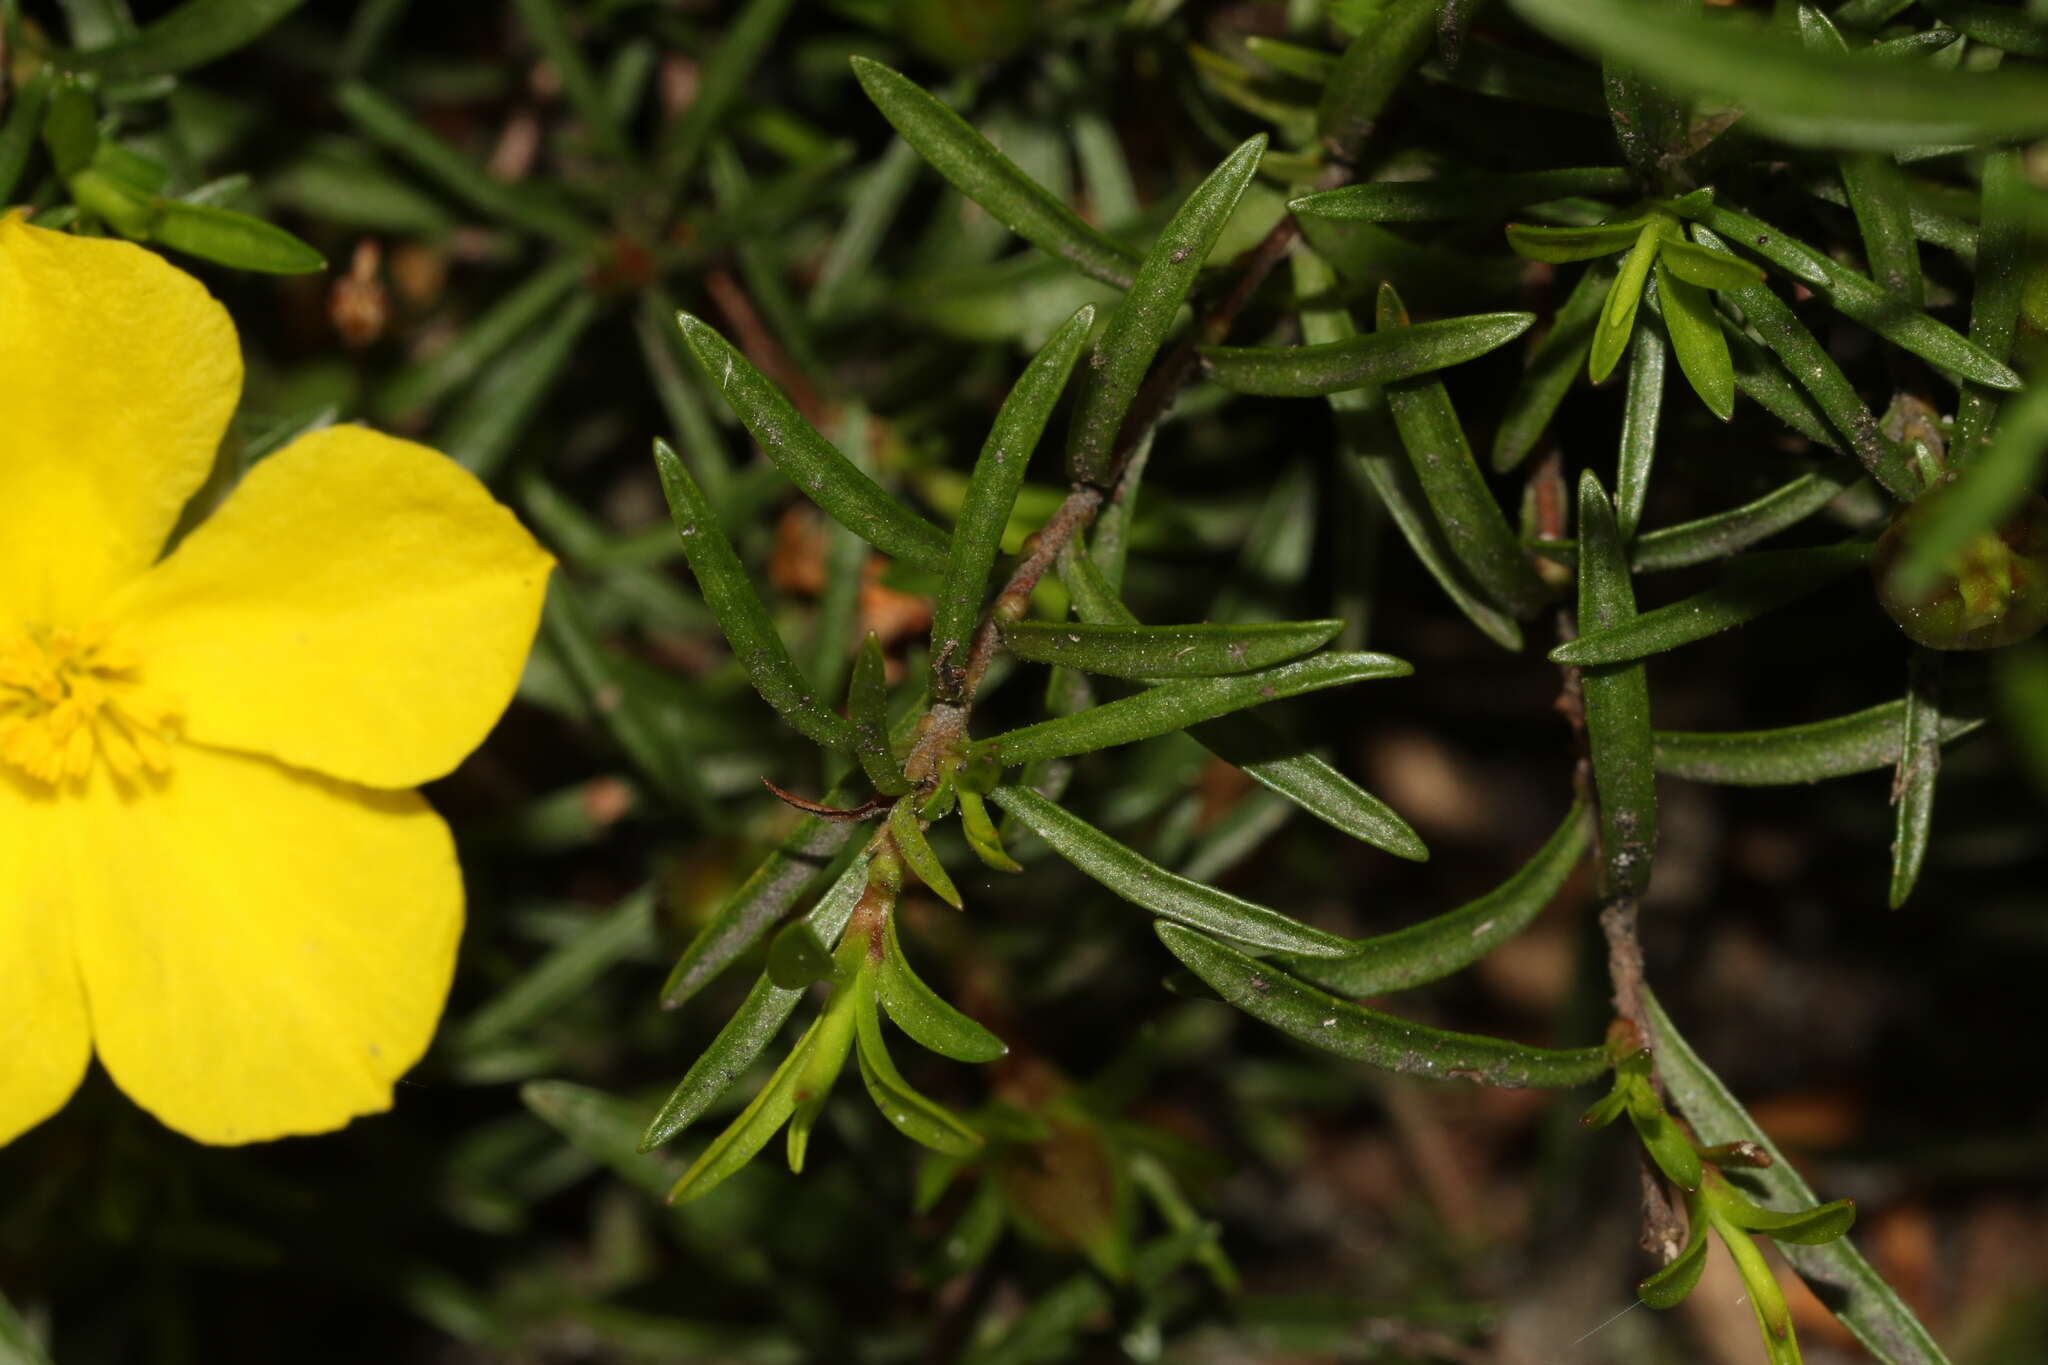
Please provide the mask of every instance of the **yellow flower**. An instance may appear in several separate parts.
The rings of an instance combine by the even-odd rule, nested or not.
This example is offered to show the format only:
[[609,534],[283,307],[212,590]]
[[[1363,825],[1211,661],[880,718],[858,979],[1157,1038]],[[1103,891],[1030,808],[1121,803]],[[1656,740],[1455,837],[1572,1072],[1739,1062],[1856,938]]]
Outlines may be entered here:
[[482,740],[509,701],[536,628],[550,558],[468,472],[430,449],[349,426],[314,432],[259,463],[218,510],[164,556],[165,539],[208,472],[242,385],[238,341],[226,312],[195,280],[133,244],[68,237],[0,217],[0,1143],[53,1114],[77,1087],[93,1051],[127,1095],[171,1127],[203,1142],[233,1143],[328,1130],[390,1106],[394,1081],[425,1052],[449,987],[464,905],[449,831],[412,787],[449,771]]

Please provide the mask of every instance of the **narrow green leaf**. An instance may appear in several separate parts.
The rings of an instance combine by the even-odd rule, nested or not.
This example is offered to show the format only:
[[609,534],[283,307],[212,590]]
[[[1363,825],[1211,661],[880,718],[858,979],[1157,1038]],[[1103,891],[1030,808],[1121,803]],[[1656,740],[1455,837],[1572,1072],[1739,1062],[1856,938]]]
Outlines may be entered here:
[[1645,221],[1620,269],[1603,305],[1588,357],[1588,375],[1595,384],[1605,380],[1618,362],[1629,340],[1640,301],[1663,238],[1661,224],[1654,219]]
[[[1638,898],[1649,884],[1659,835],[1647,680],[1640,662],[1616,666],[1583,668],[1580,679],[1586,730],[1600,819],[1601,894],[1605,899]],[[1627,631],[1636,620],[1633,591],[1612,507],[1593,472],[1582,473],[1579,491],[1580,562],[1578,568],[1578,623],[1594,635]]]
[[[1719,204],[1692,199],[1672,202],[1672,210],[1766,258],[1804,279],[1839,312],[1929,362],[1975,382],[1999,389],[2015,390],[2022,386],[2018,375],[2001,361],[1926,313],[1905,307],[1869,278],[1788,237],[1767,223]],[[2048,106],[2048,84],[2044,84],[2044,106]],[[1704,247],[1717,245],[1700,239]]]
[[790,1118],[798,1105],[798,1081],[818,1047],[826,1016],[815,1022],[736,1119],[712,1141],[670,1189],[667,1197],[670,1204],[697,1199],[745,1166]]
[[903,954],[898,933],[896,914],[885,918],[884,956],[876,980],[879,999],[892,1021],[917,1043],[936,1053],[966,1063],[988,1063],[1007,1055],[1008,1046],[987,1029],[943,999],[916,974]]
[[513,453],[516,443],[528,431],[532,417],[553,390],[577,354],[579,340],[597,318],[598,300],[588,293],[576,295],[540,327],[520,339],[488,367],[478,382],[436,428],[433,444],[488,482]]
[[1919,599],[1935,589],[1963,557],[1972,541],[2006,523],[2032,495],[2048,453],[2048,383],[2039,383],[2006,404],[1987,445],[1961,474],[1918,507],[1902,559],[1889,572],[1898,594],[1907,599]]
[[1935,789],[1941,758],[1940,654],[1917,646],[1910,654],[1908,687],[1900,727],[1900,754],[1892,795],[1897,808],[1889,902],[1890,908],[1899,909],[1909,897],[1920,875],[1931,830]]
[[[1782,785],[1811,782],[1894,766],[1902,751],[1906,703],[1901,699],[1819,722],[1770,730],[1739,732],[1658,731],[1655,736],[1657,770],[1669,775],[1728,785]],[[1942,716],[1939,739],[1947,744],[1982,727],[1982,717]]]
[[[1493,600],[1519,617],[1538,611],[1550,596],[1479,470],[1442,382],[1432,377],[1389,385],[1385,393],[1401,440],[1447,542],[1473,580]],[[1407,313],[1391,283],[1383,283],[1379,291],[1377,305],[1378,334],[1398,336],[1408,327]]]
[[[855,971],[839,983],[810,1035],[808,1053],[794,1076],[793,1105],[786,1136],[787,1163],[791,1173],[800,1174],[804,1168],[809,1138],[852,1049],[859,1017],[873,1011],[871,978],[864,972]],[[746,1162],[752,1154],[723,1158],[733,1171]],[[699,1164],[713,1154],[707,1149]],[[688,1172],[678,1188],[689,1179]]]
[[1580,666],[1622,663],[1676,648],[1741,624],[1821,588],[1868,563],[1872,548],[1868,542],[1852,541],[1835,545],[1741,556],[1727,562],[1724,582],[1699,594],[1625,620],[1623,624],[1595,629],[1550,651],[1552,662]]
[[1505,228],[1509,246],[1524,258],[1558,264],[1601,257],[1624,251],[1636,246],[1649,219],[1640,216],[1619,222],[1587,226],[1543,226],[1512,223]]
[[1071,423],[1067,453],[1068,472],[1075,481],[1102,485],[1113,479],[1118,435],[1127,412],[1196,277],[1253,176],[1267,144],[1261,134],[1241,144],[1189,196],[1149,249],[1094,349]]
[[561,1134],[575,1150],[603,1164],[637,1188],[656,1196],[664,1195],[681,1172],[681,1164],[664,1154],[643,1153],[636,1144],[645,1117],[642,1108],[634,1102],[593,1088],[557,1080],[529,1081],[520,1088],[520,1099],[527,1109]]
[[[1821,1246],[1786,1245],[1783,1254],[1865,1347],[1888,1365],[1949,1365],[1949,1360],[1911,1310],[1845,1237]],[[1654,1034],[1661,1079],[1704,1143],[1711,1145],[1736,1141],[1753,1142],[1773,1157],[1772,1165],[1745,1174],[1779,1202],[1809,1208],[1818,1201],[1797,1170],[1746,1113],[1721,1080],[1690,1048],[1652,993],[1645,992],[1645,1003]]]
[[2039,22],[2039,13],[2027,14],[2009,6],[1984,3],[1979,0],[1922,0],[1924,7],[1949,27],[1978,43],[2000,49],[2013,55],[2039,59],[2048,57],[2048,29]]
[[1655,300],[1672,348],[1690,385],[1714,415],[1724,421],[1732,417],[1737,379],[1729,346],[1710,298],[1699,286],[1677,276],[1667,266],[1670,243],[1666,244],[1655,266],[1657,289]]
[[1924,308],[1924,294],[1917,240],[1913,225],[1904,172],[1890,155],[1879,151],[1844,154],[1839,163],[1843,183],[1860,230],[1871,275],[1876,283],[1915,312]]
[[969,644],[986,590],[986,584],[1027,466],[1094,322],[1094,305],[1083,305],[1052,335],[1019,377],[997,416],[975,466],[950,541],[943,586],[934,610],[932,637],[932,696],[943,703],[958,702],[964,685]]
[[1587,268],[1556,312],[1550,328],[1531,348],[1524,375],[1509,398],[1496,432],[1491,454],[1492,469],[1502,473],[1514,468],[1534,449],[1576,376],[1584,367],[1614,271],[1612,265],[1600,263]]
[[1788,1212],[1762,1208],[1731,1190],[1730,1197],[1722,1200],[1722,1208],[1732,1221],[1746,1230],[1760,1232],[1780,1243],[1814,1246],[1832,1242],[1846,1235],[1855,1222],[1856,1206],[1852,1200],[1844,1199],[1809,1209]]
[[[1736,389],[1793,430],[1822,446],[1837,450],[1848,450],[1850,444],[1830,423],[1829,417],[1805,389],[1795,382],[1785,366],[1767,348],[1756,341],[1724,312],[1717,311],[1718,321],[1731,354]],[[1877,435],[1873,418],[1872,434]]]
[[523,24],[550,65],[561,88],[597,150],[615,162],[630,165],[634,154],[602,92],[580,45],[573,36],[559,0],[513,0]]
[[63,53],[57,59],[66,70],[94,73],[106,82],[123,82],[188,71],[233,53],[248,44],[302,4],[305,0],[188,0],[127,38],[89,50]]
[[1731,100],[1744,108],[1744,124],[1790,142],[1875,150],[1914,146],[2026,140],[2048,132],[2048,82],[2031,71],[1939,72],[1914,63],[1873,61],[1855,54],[1814,53],[1757,26],[1659,10],[1622,0],[1511,0],[1523,17],[1561,41],[1635,68],[1670,90]]
[[275,274],[301,274],[325,269],[326,261],[313,247],[282,228],[244,213],[172,199],[157,202],[149,238],[175,250],[238,269]]
[[702,491],[674,451],[658,438],[654,444],[654,457],[680,542],[707,604],[717,619],[729,645],[758,692],[799,732],[827,748],[854,748],[853,727],[821,703],[797,668]]
[[1180,961],[1236,1008],[1315,1048],[1406,1075],[1465,1080],[1501,1088],[1570,1088],[1598,1079],[1609,1067],[1604,1047],[1558,1050],[1527,1046],[1489,1037],[1444,1031],[1367,1009],[1323,992],[1239,951],[1177,924],[1155,923],[1154,932]]
[[4,123],[0,123],[0,205],[15,201],[15,191],[42,129],[44,115],[56,77],[52,70],[44,68],[14,89]]
[[[1347,186],[1298,197],[1287,204],[1292,212],[1334,219],[1373,222],[1400,222],[1481,219],[1526,205],[1579,196],[1598,197],[1627,194],[1633,190],[1632,176],[1623,168],[1596,167],[1487,175],[1447,175],[1428,180],[1399,180]],[[1633,233],[1612,249],[1617,250],[1633,241]],[[1523,233],[1544,233],[1552,230],[1520,228]],[[1510,227],[1510,243],[1514,244],[1516,228]]]
[[1177,875],[1138,854],[1034,791],[1020,786],[1000,786],[991,794],[995,802],[1075,867],[1126,900],[1165,919],[1189,925],[1257,947],[1313,957],[1334,957],[1349,951],[1348,941],[1302,924],[1274,910]]
[[890,746],[884,657],[878,637],[870,630],[855,660],[850,681],[847,715],[852,727],[855,752],[867,777],[879,794],[900,795],[909,789],[900,764]]
[[[776,987],[764,973],[660,1108],[641,1139],[641,1151],[652,1151],[695,1122],[755,1061],[779,1033],[805,992]],[[843,870],[804,920],[824,944],[838,941],[867,884],[868,858],[861,856]]]
[[747,0],[736,12],[726,17],[712,30],[720,36],[716,49],[702,55],[698,63],[699,80],[691,102],[666,128],[654,152],[655,180],[672,202],[687,191],[713,135],[722,128],[794,6],[796,0]]
[[837,450],[799,413],[785,395],[712,327],[686,312],[675,319],[692,352],[761,448],[797,488],[841,524],[885,553],[926,569],[945,570],[950,541],[943,532],[902,505]]
[[1522,335],[1535,321],[1533,313],[1503,312],[1450,318],[1318,344],[1293,347],[1241,347],[1207,346],[1200,348],[1210,378],[1239,393],[1288,397],[1318,396],[1408,379],[1477,358]]
[[1343,622],[1323,621],[1171,626],[1097,625],[1075,622],[1017,621],[1002,626],[1003,643],[1018,657],[1034,662],[1062,665],[1095,674],[1133,679],[1194,678],[1230,675],[1269,667],[1311,652],[1335,636]]
[[875,1105],[892,1126],[913,1141],[947,1156],[970,1156],[984,1145],[982,1138],[959,1117],[912,1088],[890,1058],[871,996],[856,1015],[856,1051],[862,1079]]
[[1678,225],[1671,223],[1659,250],[1658,262],[1683,281],[1703,289],[1726,291],[1736,290],[1763,283],[1765,275],[1761,268],[1739,258],[1692,244],[1678,235]]
[[372,392],[370,409],[386,421],[397,420],[435,403],[477,374],[494,357],[556,313],[563,299],[584,279],[591,266],[586,256],[573,252],[553,261],[498,298],[448,343],[395,375]]
[[1376,125],[1385,106],[1429,48],[1437,26],[1439,0],[1388,0],[1378,7],[1372,23],[1349,44],[1326,83],[1317,110],[1316,131],[1324,145],[1348,162]]
[[419,123],[404,108],[365,83],[349,81],[337,88],[334,101],[369,138],[393,151],[480,212],[514,226],[529,229],[573,247],[588,246],[598,233],[574,212],[524,186],[499,181]]
[[924,834],[917,807],[917,798],[913,795],[897,800],[888,818],[889,831],[906,866],[933,892],[954,909],[964,908],[962,898]]
[[1632,342],[1620,440],[1614,514],[1619,535],[1624,545],[1633,539],[1645,505],[1657,442],[1668,351],[1661,330],[1649,324],[1637,329]]
[[1131,288],[1137,273],[1139,253],[1085,223],[1073,210],[1032,179],[939,100],[891,68],[863,56],[851,58],[855,75],[871,100],[900,135],[956,189],[1033,245],[1095,278],[1121,288]]
[[[2021,149],[2009,148],[1990,151],[1984,158],[1981,182],[1981,223],[1968,334],[1969,340],[2001,363],[2011,359],[2023,288],[2027,279],[2028,215],[2037,194],[2024,174]],[[1949,447],[1951,465],[1964,469],[1974,462],[1992,436],[1994,419],[2000,404],[2000,391],[1973,383],[1965,383]]]
[[1698,1151],[1649,1085],[1647,1079],[1635,1078],[1632,1084],[1628,1113],[1643,1148],[1666,1178],[1683,1190],[1690,1192],[1700,1189],[1704,1168]]
[[1386,655],[1329,653],[1256,673],[1170,682],[1126,698],[1008,732],[974,743],[972,752],[1008,767],[1041,759],[1071,756],[1174,732],[1196,723],[1269,701],[1359,681],[1405,676],[1413,670],[1406,662]]
[[1287,752],[1300,749],[1255,714],[1229,717],[1191,727],[1189,734],[1214,754],[1238,767],[1253,781],[1351,837],[1410,861],[1428,861],[1429,850],[1413,828],[1389,806],[1313,752]]
[[1022,867],[1004,848],[999,830],[988,813],[984,800],[978,792],[963,787],[955,791],[962,832],[971,850],[991,869],[1008,873],[1022,872]]
[[1585,804],[1576,801],[1554,833],[1514,875],[1491,891],[1451,911],[1400,930],[1354,943],[1343,958],[1289,959],[1287,969],[1312,984],[1349,998],[1373,997],[1425,984],[1459,972],[1526,928],[1559,891],[1586,851],[1591,836]]
[[654,946],[653,889],[643,888],[628,895],[606,914],[593,916],[581,932],[552,951],[467,1016],[455,1034],[455,1046],[463,1053],[475,1053],[539,1022],[588,989],[597,978],[627,956]]
[[1709,1247],[1706,1217],[1702,1214],[1691,1217],[1689,1238],[1680,1254],[1662,1269],[1641,1281],[1637,1287],[1637,1297],[1646,1305],[1655,1309],[1670,1309],[1683,1301],[1697,1285],[1705,1266]]
[[1631,547],[1630,566],[1638,572],[1663,571],[1723,559],[1804,520],[1837,498],[1848,487],[1857,482],[1854,466],[1805,473],[1753,501],[1725,512],[1640,535]]
[[765,972],[768,980],[781,990],[802,990],[830,977],[834,969],[834,957],[808,925],[800,921],[785,925],[770,941]]

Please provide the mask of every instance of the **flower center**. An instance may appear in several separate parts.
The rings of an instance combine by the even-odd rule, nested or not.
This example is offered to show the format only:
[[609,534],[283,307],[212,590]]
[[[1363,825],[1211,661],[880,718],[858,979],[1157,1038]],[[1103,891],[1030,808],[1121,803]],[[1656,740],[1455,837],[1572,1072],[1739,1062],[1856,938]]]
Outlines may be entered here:
[[0,761],[45,784],[83,780],[91,771],[96,757],[103,757],[118,779],[126,780],[167,771],[178,717],[176,706],[142,686],[140,657],[120,644],[109,625],[97,623],[76,629],[26,628],[0,634]]

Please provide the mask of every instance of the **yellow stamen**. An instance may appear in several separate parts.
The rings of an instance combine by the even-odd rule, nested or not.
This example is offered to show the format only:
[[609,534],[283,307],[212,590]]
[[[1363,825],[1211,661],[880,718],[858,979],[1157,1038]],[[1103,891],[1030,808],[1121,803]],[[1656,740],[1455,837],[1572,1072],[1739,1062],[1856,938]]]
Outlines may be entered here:
[[169,769],[179,714],[174,703],[144,687],[141,656],[118,640],[108,624],[95,622],[84,626],[54,629],[31,627],[0,634],[0,761],[46,785],[79,784],[91,773],[96,758],[104,757],[115,779],[126,785]]

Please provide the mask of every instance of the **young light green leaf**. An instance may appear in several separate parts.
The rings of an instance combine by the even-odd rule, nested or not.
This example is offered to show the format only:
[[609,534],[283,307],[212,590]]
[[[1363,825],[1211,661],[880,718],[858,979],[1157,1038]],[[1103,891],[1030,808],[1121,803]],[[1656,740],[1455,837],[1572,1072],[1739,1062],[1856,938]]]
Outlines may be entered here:
[[1165,918],[1257,947],[1312,957],[1335,957],[1349,951],[1348,941],[1302,924],[1274,910],[1178,876],[1118,842],[1027,787],[1002,785],[991,794],[995,802],[1075,867],[1131,903]]
[[680,542],[702,593],[736,657],[761,695],[800,733],[826,747],[844,749],[855,747],[854,727],[820,702],[791,658],[709,503],[679,457],[664,441],[654,441],[654,457]]
[[1200,348],[1209,376],[1224,387],[1240,393],[1287,397],[1319,396],[1412,378],[1476,358],[1522,335],[1536,320],[1531,313],[1503,312],[1451,318],[1350,337],[1339,341],[1293,347],[1243,347],[1205,346]]
[[[1865,1347],[1889,1365],[1949,1365],[1949,1360],[1908,1306],[1845,1237],[1820,1246],[1786,1245],[1782,1252]],[[1736,1141],[1752,1142],[1773,1157],[1770,1165],[1745,1175],[1779,1202],[1809,1209],[1818,1201],[1802,1177],[1677,1031],[1653,993],[1645,991],[1645,1007],[1653,1029],[1661,1079],[1703,1143],[1711,1145]]]
[[1868,542],[1852,541],[1835,545],[1741,556],[1728,561],[1723,583],[1676,603],[1634,616],[1611,627],[1597,627],[1549,652],[1553,662],[1578,666],[1617,664],[1673,649],[1731,628],[1821,588],[1870,562],[1872,547]]
[[1644,1149],[1666,1178],[1683,1190],[1690,1192],[1700,1189],[1704,1167],[1698,1151],[1652,1089],[1647,1079],[1633,1077],[1629,1083],[1630,1095],[1627,1108],[1631,1122]]
[[1189,678],[1222,676],[1266,668],[1309,653],[1335,636],[1343,622],[1323,621],[1171,626],[1097,625],[1080,622],[1019,621],[1003,624],[1004,645],[1018,657],[1034,662],[1062,665],[1101,675],[1139,679]]
[[964,907],[959,893],[924,834],[917,807],[915,794],[899,799],[892,808],[888,820],[888,828],[905,865],[933,892],[956,910]]
[[[1469,575],[1495,602],[1519,617],[1538,611],[1550,596],[1480,472],[1443,384],[1432,377],[1390,385],[1385,392],[1401,440],[1446,539]],[[1409,326],[1405,309],[1391,283],[1382,283],[1377,300],[1378,335],[1398,336]]]
[[149,231],[150,239],[187,254],[239,269],[272,274],[303,274],[324,269],[327,263],[317,250],[286,230],[252,216],[230,210],[169,199],[157,201]]
[[1823,1245],[1845,1236],[1854,1224],[1857,1209],[1853,1200],[1844,1199],[1804,1210],[1784,1211],[1762,1208],[1730,1187],[1719,1198],[1722,1213],[1732,1222],[1748,1231],[1761,1232],[1777,1242],[1809,1246]]
[[1881,151],[1923,144],[1945,145],[2026,140],[2048,132],[2048,83],[2032,71],[1938,72],[1917,63],[1873,61],[1858,54],[1818,53],[1752,25],[1720,21],[1619,0],[1512,0],[1522,17],[1561,41],[1634,68],[1671,90],[1729,100],[1744,108],[1744,124],[1790,142]]
[[[1906,703],[1901,699],[1819,722],[1770,730],[1739,732],[1658,731],[1655,736],[1657,770],[1670,775],[1726,785],[1784,785],[1813,782],[1893,766],[1900,758]],[[1940,740],[1947,744],[1982,727],[1982,718],[1949,714],[1941,717]]]
[[[1597,167],[1486,175],[1449,175],[1427,180],[1399,180],[1347,186],[1302,196],[1288,202],[1290,211],[1332,219],[1375,222],[1397,222],[1481,219],[1519,207],[1570,197],[1623,195],[1634,188],[1629,172],[1619,167]],[[1618,250],[1634,240],[1632,232],[1612,250]],[[1552,229],[1521,228],[1522,233],[1547,233]],[[1514,245],[1516,228],[1510,228],[1510,242]]]
[[1067,452],[1068,471],[1073,480],[1103,486],[1114,478],[1117,440],[1123,420],[1196,277],[1253,176],[1267,144],[1263,133],[1241,144],[1188,197],[1152,245],[1094,349],[1072,419]]
[[[809,1137],[852,1048],[860,1017],[873,1013],[872,980],[868,973],[842,965],[843,975],[819,1020],[799,1043],[796,1052],[804,1054],[791,1081],[793,1104],[786,1136],[787,1159],[790,1172],[800,1174],[805,1166]],[[718,1153],[720,1137],[699,1159],[698,1166],[724,1167],[708,1184],[700,1183],[693,1193],[681,1194],[692,1178],[689,1171],[669,1198],[695,1198],[750,1159],[753,1151]],[[747,1116],[743,1114],[732,1127],[741,1130]]]
[[1002,842],[1000,832],[989,815],[981,794],[961,786],[955,793],[963,834],[971,849],[984,864],[994,870],[1010,873],[1022,872],[1022,867],[1008,853]]
[[[1686,281],[1667,267],[1671,243],[1664,244],[1655,267],[1657,287],[1654,301],[1674,352],[1690,385],[1714,415],[1726,422],[1732,417],[1737,380],[1728,344],[1718,316],[1708,295],[1697,284]],[[1633,524],[1627,532],[1633,537]]]
[[1491,454],[1492,469],[1503,473],[1516,467],[1534,448],[1585,363],[1615,268],[1603,261],[1587,268],[1556,312],[1549,330],[1531,347],[1526,370],[1508,401],[1496,431]]
[[182,73],[225,56],[248,44],[302,4],[305,0],[187,0],[129,37],[84,51],[65,52],[57,60],[67,70],[93,73],[106,82],[127,82],[149,77]]
[[945,571],[951,541],[943,532],[903,506],[837,450],[797,410],[787,397],[712,327],[686,312],[675,320],[696,358],[768,457],[806,495],[842,525],[887,554],[927,569]]
[[1653,218],[1644,222],[1607,295],[1588,356],[1588,376],[1596,384],[1605,380],[1615,367],[1626,347],[1651,269],[1664,238],[1662,224]]
[[[649,1123],[641,1142],[641,1151],[652,1151],[695,1122],[754,1062],[779,1033],[805,992],[776,987],[764,973]],[[837,941],[867,886],[868,858],[862,855],[841,872],[804,920],[824,944]]]
[[1637,329],[1632,343],[1620,438],[1614,516],[1623,544],[1633,540],[1646,501],[1658,437],[1668,351],[1662,330],[1647,324]]
[[969,643],[986,589],[986,584],[1028,463],[1094,322],[1094,305],[1083,305],[1052,335],[1019,377],[997,416],[975,466],[950,541],[944,584],[935,606],[932,633],[932,696],[942,702],[958,702],[964,685]]
[[1689,1219],[1690,1227],[1688,1241],[1678,1255],[1662,1269],[1641,1281],[1637,1287],[1637,1295],[1641,1302],[1654,1309],[1669,1309],[1683,1301],[1697,1285],[1705,1266],[1709,1247],[1707,1221],[1703,1214],[1695,1214]]
[[915,1041],[935,1053],[966,1063],[987,1063],[1007,1055],[1008,1046],[982,1025],[941,998],[914,972],[903,953],[898,935],[897,916],[892,913],[885,918],[884,956],[875,981],[880,1002],[893,1022]]
[[856,1050],[861,1076],[873,1102],[887,1120],[906,1137],[944,1155],[962,1157],[971,1155],[983,1146],[983,1138],[955,1114],[916,1091],[901,1074],[888,1053],[872,994],[866,997],[856,1016]]
[[[1657,813],[1647,681],[1640,662],[1618,666],[1583,668],[1580,680],[1586,729],[1600,818],[1601,895],[1609,899],[1639,897],[1649,883],[1658,840]],[[1580,627],[1596,634],[1628,630],[1636,618],[1632,585],[1612,507],[1593,472],[1584,471],[1579,490],[1580,561],[1578,568],[1578,618]]]
[[[1762,221],[1714,202],[1690,198],[1671,202],[1672,210],[1760,255],[1805,280],[1837,310],[1908,351],[1972,381],[1998,389],[2015,390],[2022,386],[2018,375],[2001,361],[1926,313],[1906,307],[1871,280]],[[1704,247],[1717,246],[1694,233]]]
[[1583,801],[1576,802],[1544,845],[1506,882],[1465,905],[1401,930],[1356,942],[1343,958],[1289,959],[1285,967],[1311,984],[1350,998],[1373,997],[1425,984],[1462,970],[1526,928],[1557,894],[1585,852],[1591,835]]
[[1325,84],[1317,110],[1316,131],[1324,145],[1348,162],[1375,126],[1385,105],[1427,51],[1437,25],[1439,0],[1389,0],[1376,8],[1372,23],[1350,43]]
[[1137,273],[1139,253],[1085,223],[1073,210],[1033,180],[944,104],[893,69],[863,56],[851,58],[854,73],[871,100],[900,135],[954,187],[1024,239],[1091,276],[1123,289],[1131,286]]
[[1403,660],[1375,653],[1330,653],[1250,674],[1170,682],[1129,697],[984,739],[971,746],[971,752],[1008,767],[1046,758],[1065,757],[1172,733],[1199,722],[1270,701],[1359,681],[1406,676],[1413,668]]
[[1505,229],[1509,246],[1525,258],[1557,264],[1602,257],[1630,249],[1638,243],[1643,229],[1649,221],[1647,217],[1639,216],[1622,221],[1589,226],[1546,226],[1511,223]]
[[1899,909],[1909,897],[1922,869],[1931,828],[1936,781],[1941,761],[1940,653],[1916,646],[1910,654],[1908,687],[1900,727],[1900,755],[1893,785],[1893,799],[1897,808],[1889,900],[1890,909]]
[[830,1009],[805,1034],[737,1118],[711,1142],[670,1189],[667,1198],[670,1203],[688,1202],[700,1197],[745,1166],[793,1115],[799,1103],[799,1082],[820,1049],[828,1022],[835,1017]]
[[534,231],[575,248],[594,243],[598,233],[573,211],[523,186],[499,181],[428,130],[397,104],[370,86],[350,80],[335,91],[335,102],[369,138],[393,151],[477,210],[512,225]]
[[1763,283],[1766,275],[1759,267],[1732,255],[1712,251],[1683,240],[1678,224],[1669,224],[1664,240],[1660,243],[1658,260],[1669,272],[1685,282],[1703,289],[1716,290],[1736,290]]
[[1609,1064],[1604,1047],[1559,1050],[1527,1046],[1489,1037],[1449,1032],[1363,1008],[1293,978],[1278,968],[1178,924],[1156,922],[1154,932],[1178,959],[1233,1006],[1310,1046],[1401,1074],[1468,1081],[1503,1088],[1569,1088],[1588,1083],[1607,1071]]

